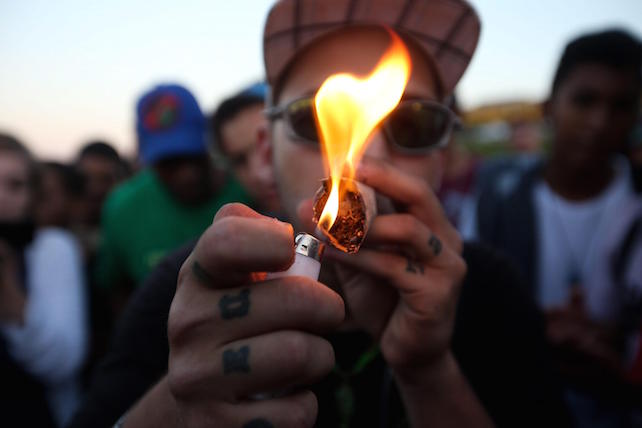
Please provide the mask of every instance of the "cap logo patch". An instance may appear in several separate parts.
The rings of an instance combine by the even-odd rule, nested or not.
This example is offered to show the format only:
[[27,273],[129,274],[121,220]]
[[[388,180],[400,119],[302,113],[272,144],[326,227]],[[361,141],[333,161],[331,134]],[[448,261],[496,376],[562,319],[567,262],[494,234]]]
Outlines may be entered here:
[[172,128],[178,120],[179,112],[179,108],[180,100],[173,94],[160,94],[147,102],[143,110],[143,124],[145,128],[151,131],[162,131]]

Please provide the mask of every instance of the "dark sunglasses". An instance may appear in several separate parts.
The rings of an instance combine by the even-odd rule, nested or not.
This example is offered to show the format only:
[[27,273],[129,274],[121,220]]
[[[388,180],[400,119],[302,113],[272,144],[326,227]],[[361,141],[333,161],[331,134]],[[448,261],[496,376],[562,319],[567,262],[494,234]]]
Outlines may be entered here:
[[[382,123],[382,128],[389,144],[401,153],[418,155],[425,154],[437,148],[446,146],[454,128],[460,125],[459,119],[448,107],[431,100],[420,100],[408,99],[401,102]],[[264,110],[269,121],[284,118],[289,129],[290,137],[297,140],[318,146],[320,139],[318,135],[314,112],[314,98],[308,97],[294,100],[282,106],[274,106]]]

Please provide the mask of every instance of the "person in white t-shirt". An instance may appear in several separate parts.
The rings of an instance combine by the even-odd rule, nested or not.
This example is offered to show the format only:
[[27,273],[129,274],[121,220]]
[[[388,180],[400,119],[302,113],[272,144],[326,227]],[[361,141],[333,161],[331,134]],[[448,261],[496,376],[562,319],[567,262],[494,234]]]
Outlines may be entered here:
[[642,198],[635,192],[631,170],[625,159],[617,154],[624,148],[638,117],[641,86],[641,43],[625,31],[609,30],[579,37],[566,46],[555,75],[550,98],[545,107],[553,131],[551,149],[547,158],[526,168],[507,168],[478,195],[475,216],[463,229],[467,238],[476,238],[506,251],[520,267],[530,286],[529,290],[547,316],[548,337],[559,366],[569,385],[569,400],[579,426],[603,427],[628,426],[630,413],[621,409],[640,404],[627,402],[641,386],[631,381],[628,374],[637,352],[642,313],[642,270],[639,257],[642,252],[642,234],[635,231],[642,215]]
[[80,371],[83,365],[87,347],[87,321],[82,254],[76,241],[69,232],[56,228],[33,229],[33,204],[37,196],[34,162],[26,148],[13,137],[0,133],[0,380],[0,410],[2,426],[64,427],[80,402]]

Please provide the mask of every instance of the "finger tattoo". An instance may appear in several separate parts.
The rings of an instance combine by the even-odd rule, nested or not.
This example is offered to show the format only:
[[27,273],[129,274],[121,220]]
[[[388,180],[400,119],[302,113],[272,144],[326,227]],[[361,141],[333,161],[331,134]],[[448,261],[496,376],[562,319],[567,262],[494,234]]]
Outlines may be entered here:
[[201,281],[209,285],[211,285],[214,281],[214,280],[213,276],[202,267],[198,262],[199,261],[195,261],[192,265],[192,271],[197,278]]
[[243,425],[243,428],[271,428],[275,427],[267,420],[262,418],[258,418],[250,421]]
[[429,248],[430,247],[433,251],[434,255],[436,256],[440,254],[442,250],[442,244],[440,240],[434,235],[431,234],[431,236],[428,241]]
[[423,264],[419,263],[416,262],[409,257],[407,257],[407,265],[405,271],[414,274],[424,274],[424,268]]
[[237,350],[232,349],[228,349],[223,352],[223,368],[224,374],[239,373],[249,373],[250,369],[248,360],[249,358],[249,346],[243,346]]
[[219,308],[223,319],[229,319],[246,316],[249,313],[250,301],[249,297],[250,293],[250,288],[245,288],[237,295],[230,295],[226,294],[219,300]]

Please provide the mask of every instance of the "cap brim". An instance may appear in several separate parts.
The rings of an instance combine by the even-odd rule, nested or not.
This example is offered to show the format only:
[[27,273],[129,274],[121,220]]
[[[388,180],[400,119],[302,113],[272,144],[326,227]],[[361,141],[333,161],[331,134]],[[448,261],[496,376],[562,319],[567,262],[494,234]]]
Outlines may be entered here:
[[203,155],[207,153],[206,143],[201,132],[186,130],[178,130],[171,133],[160,133],[157,135],[147,136],[140,146],[140,155],[144,164],[153,164],[161,160],[177,156]]

